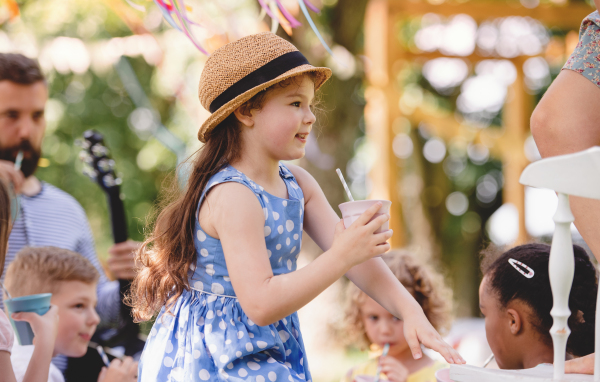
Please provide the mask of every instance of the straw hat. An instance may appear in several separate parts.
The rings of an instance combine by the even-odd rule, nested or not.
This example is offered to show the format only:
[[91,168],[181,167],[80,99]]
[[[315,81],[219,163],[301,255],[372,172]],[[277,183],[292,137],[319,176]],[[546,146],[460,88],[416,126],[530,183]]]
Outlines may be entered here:
[[208,59],[201,75],[199,86],[199,99],[204,108],[213,114],[204,122],[198,133],[198,137],[201,142],[206,142],[206,138],[213,129],[242,104],[264,89],[285,79],[312,71],[316,74],[315,91],[332,75],[329,68],[312,66],[294,45],[270,32],[264,32],[248,36],[227,44],[215,51]]

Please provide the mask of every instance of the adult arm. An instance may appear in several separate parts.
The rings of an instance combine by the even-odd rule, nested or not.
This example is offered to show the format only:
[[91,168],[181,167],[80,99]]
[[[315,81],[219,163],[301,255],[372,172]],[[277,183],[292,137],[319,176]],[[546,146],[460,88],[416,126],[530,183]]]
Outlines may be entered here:
[[[531,118],[531,131],[542,158],[578,152],[600,144],[600,87],[582,75],[572,70],[562,70],[546,92],[536,107]],[[596,258],[600,260],[600,237],[597,233],[600,228],[600,201],[596,200],[570,196],[571,209],[575,218],[574,222],[577,228]]]
[[565,373],[572,374],[587,374],[591,375],[595,373],[594,372],[595,352],[586,356],[579,358],[572,359],[565,362]]

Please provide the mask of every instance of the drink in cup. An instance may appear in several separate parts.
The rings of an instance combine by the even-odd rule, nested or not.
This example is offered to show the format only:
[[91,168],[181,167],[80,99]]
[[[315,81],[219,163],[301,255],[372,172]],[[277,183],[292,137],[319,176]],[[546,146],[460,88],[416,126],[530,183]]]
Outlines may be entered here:
[[[345,227],[348,228],[361,215],[374,204],[378,202],[382,203],[381,207],[373,217],[372,220],[383,214],[389,214],[391,205],[391,201],[383,200],[362,200],[360,201],[353,201],[340,204],[339,207],[341,211]],[[373,233],[380,233],[389,230],[389,221],[387,221]]]
[[20,345],[29,345],[33,344],[34,333],[29,323],[24,321],[14,321],[10,316],[12,313],[27,312],[33,312],[43,316],[50,308],[51,293],[44,293],[42,294],[38,294],[23,296],[5,300],[4,302],[7,306],[10,320],[15,332]]
[[437,382],[453,382],[450,378],[450,368],[446,368],[436,371],[435,375],[436,379]]

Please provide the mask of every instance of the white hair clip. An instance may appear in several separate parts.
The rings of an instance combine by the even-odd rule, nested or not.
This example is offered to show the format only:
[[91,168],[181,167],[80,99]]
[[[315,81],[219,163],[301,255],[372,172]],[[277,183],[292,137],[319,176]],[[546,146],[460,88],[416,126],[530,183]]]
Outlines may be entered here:
[[[509,257],[508,261],[516,270],[524,276],[529,279],[533,277],[534,275],[534,270],[525,264],[519,261]],[[521,268],[519,267],[522,267],[528,271],[528,273],[527,273]]]

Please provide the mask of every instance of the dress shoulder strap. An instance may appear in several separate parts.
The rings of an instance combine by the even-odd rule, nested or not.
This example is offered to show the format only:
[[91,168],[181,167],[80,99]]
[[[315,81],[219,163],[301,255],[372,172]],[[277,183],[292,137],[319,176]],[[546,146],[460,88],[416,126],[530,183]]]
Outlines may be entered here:
[[265,202],[261,196],[260,192],[264,189],[252,181],[246,175],[227,164],[226,166],[210,178],[206,186],[203,191],[199,201],[196,213],[196,218],[198,215],[199,209],[208,192],[216,185],[228,182],[234,182],[242,184],[249,188],[256,196],[263,209],[265,208]]
[[284,164],[280,162],[279,167],[280,175],[284,181],[289,186],[288,189],[290,199],[295,199],[303,202],[304,197],[303,192],[298,183],[296,179],[292,173]]

